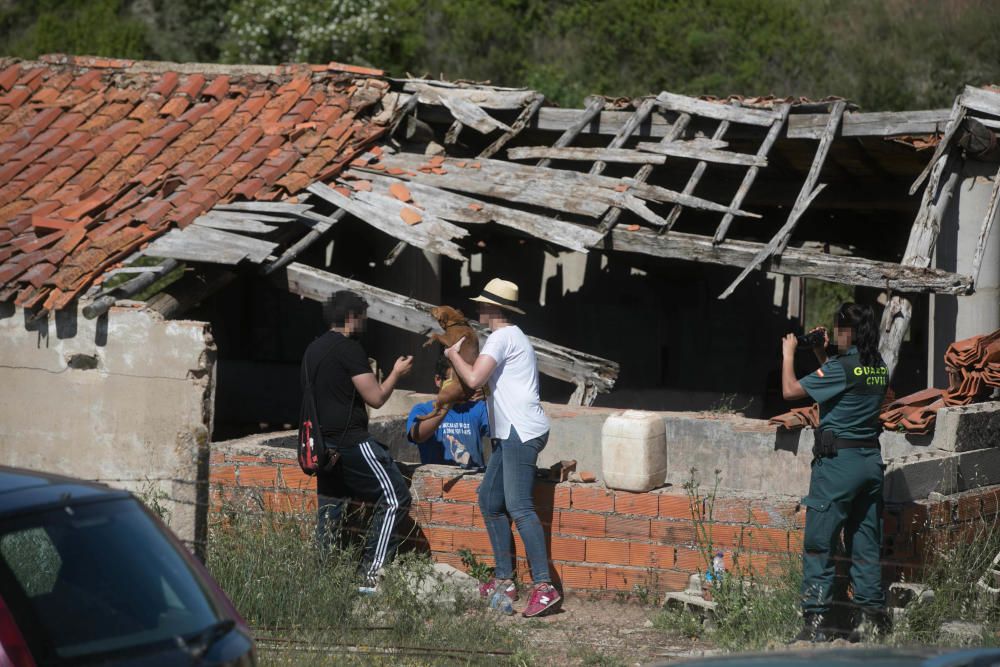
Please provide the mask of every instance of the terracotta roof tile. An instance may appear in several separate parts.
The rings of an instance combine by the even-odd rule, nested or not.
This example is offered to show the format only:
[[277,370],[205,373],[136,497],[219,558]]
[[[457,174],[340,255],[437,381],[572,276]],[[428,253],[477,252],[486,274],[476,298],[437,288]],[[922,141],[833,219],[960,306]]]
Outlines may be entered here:
[[220,73],[215,65],[208,74],[185,64],[184,74],[123,60],[56,55],[43,57],[43,63],[7,62],[0,74],[0,295],[50,309],[66,306],[104,270],[173,225],[186,225],[217,203],[234,197],[272,201],[299,191],[319,177],[335,175],[356,152],[384,131],[367,117],[357,120],[346,110],[371,106],[373,90],[386,90],[383,81],[371,86],[362,81],[365,101],[352,102],[357,76],[382,76],[369,71],[327,66],[284,66],[270,74]]
[[12,64],[5,68],[0,74],[0,87],[5,91],[9,91],[16,82],[20,73],[20,66],[16,64]]

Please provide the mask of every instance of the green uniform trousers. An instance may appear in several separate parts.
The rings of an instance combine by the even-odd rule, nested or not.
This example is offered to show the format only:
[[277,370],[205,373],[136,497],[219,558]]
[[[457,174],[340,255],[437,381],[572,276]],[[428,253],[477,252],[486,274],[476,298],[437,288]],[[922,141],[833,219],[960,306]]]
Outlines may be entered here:
[[813,459],[809,494],[802,502],[807,508],[804,542],[802,595],[804,612],[823,614],[830,610],[832,588],[835,572],[835,555],[838,550],[840,533],[843,528],[845,551],[851,557],[850,577],[853,587],[853,599],[856,606],[872,609],[884,609],[885,600],[881,582],[880,550],[882,534],[882,488],[884,467],[879,449],[875,448],[840,449],[836,456]]

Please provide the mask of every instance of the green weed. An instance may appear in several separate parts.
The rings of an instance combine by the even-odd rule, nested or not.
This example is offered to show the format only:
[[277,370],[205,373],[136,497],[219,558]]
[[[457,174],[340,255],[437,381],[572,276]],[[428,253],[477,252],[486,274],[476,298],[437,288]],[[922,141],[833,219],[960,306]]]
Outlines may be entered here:
[[210,527],[209,569],[254,630],[258,641],[261,664],[329,665],[468,664],[486,661],[504,665],[530,664],[531,657],[520,650],[515,629],[496,622],[496,617],[473,595],[453,590],[448,596],[422,593],[433,574],[432,562],[424,554],[402,553],[386,570],[375,595],[367,596],[358,593],[358,549],[350,544],[323,552],[313,542],[314,515],[288,515],[229,511]]

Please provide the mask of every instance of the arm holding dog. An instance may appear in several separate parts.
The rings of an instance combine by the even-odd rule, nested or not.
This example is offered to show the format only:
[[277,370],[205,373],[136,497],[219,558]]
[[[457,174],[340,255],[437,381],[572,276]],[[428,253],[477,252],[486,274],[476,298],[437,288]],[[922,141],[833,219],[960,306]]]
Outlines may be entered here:
[[398,357],[392,370],[383,382],[379,383],[372,372],[352,376],[352,382],[366,404],[376,409],[382,407],[392,394],[399,379],[407,375],[412,369],[412,356]]
[[472,365],[466,362],[459,353],[464,337],[453,345],[445,350],[445,354],[458,376],[465,385],[473,389],[478,389],[485,385],[497,366],[497,361],[487,354],[479,354]]

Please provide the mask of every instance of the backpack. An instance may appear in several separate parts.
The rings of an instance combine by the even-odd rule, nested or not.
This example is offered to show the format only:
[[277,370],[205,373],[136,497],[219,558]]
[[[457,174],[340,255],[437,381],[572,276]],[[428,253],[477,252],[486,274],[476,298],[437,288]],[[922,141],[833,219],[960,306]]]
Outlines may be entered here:
[[[329,446],[323,436],[314,391],[315,376],[322,362],[337,346],[335,343],[320,359],[310,377],[307,359],[303,358],[303,368],[305,376],[305,385],[301,404],[297,446],[297,456],[300,467],[305,474],[311,476],[332,471],[340,460],[340,453],[337,447]],[[348,424],[353,407],[354,394],[348,408]]]

